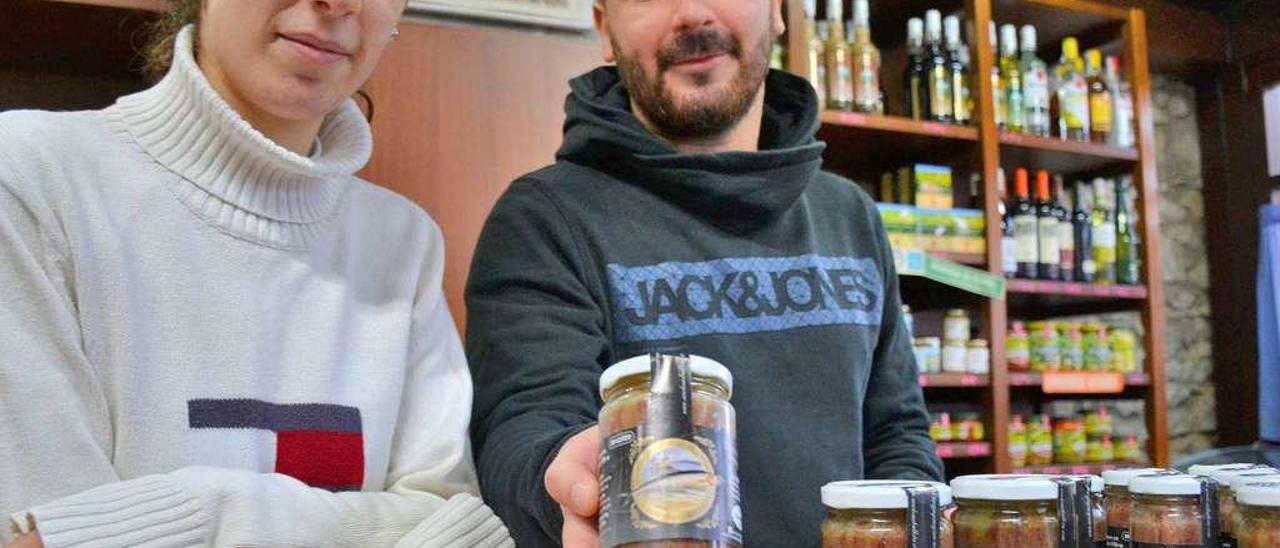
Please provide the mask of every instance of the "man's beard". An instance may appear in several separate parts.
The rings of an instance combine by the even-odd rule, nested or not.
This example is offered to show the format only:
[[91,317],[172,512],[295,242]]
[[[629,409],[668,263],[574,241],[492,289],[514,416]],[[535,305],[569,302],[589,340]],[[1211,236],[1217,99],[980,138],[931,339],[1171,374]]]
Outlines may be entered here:
[[[705,139],[723,135],[738,124],[751,108],[768,73],[769,33],[763,33],[764,37],[751,56],[745,58],[741,43],[726,32],[705,28],[680,35],[673,44],[660,50],[657,57],[657,74],[651,79],[638,61],[625,55],[615,41],[614,45],[622,81],[635,104],[662,137],[677,139]],[[724,91],[679,102],[664,84],[664,76],[671,67],[684,60],[720,54],[727,55],[739,61],[739,70]],[[701,87],[709,85],[709,74],[701,74],[694,77],[696,84]]]

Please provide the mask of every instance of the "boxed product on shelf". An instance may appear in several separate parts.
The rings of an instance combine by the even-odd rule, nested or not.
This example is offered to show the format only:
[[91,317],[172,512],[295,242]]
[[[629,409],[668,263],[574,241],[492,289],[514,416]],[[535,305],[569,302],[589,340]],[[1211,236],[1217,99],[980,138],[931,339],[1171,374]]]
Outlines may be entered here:
[[900,189],[902,180],[910,181],[914,205],[922,208],[939,209],[950,209],[954,207],[953,188],[953,177],[951,167],[926,164],[916,164],[911,166],[904,167],[899,170]]
[[877,207],[891,244],[895,249],[958,254],[979,255],[986,253],[985,229],[986,223],[983,211],[966,209],[932,209],[900,204],[878,203]]

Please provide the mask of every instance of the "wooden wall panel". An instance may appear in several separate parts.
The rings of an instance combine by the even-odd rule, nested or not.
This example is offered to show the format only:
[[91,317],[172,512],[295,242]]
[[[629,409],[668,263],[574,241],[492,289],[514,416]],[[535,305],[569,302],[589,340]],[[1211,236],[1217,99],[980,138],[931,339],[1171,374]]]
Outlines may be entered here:
[[367,87],[375,102],[374,157],[362,176],[409,197],[429,212],[443,230],[447,244],[445,290],[460,330],[465,326],[463,291],[473,252],[486,216],[512,179],[552,162],[560,143],[564,101],[569,79],[602,63],[595,36],[554,34],[524,29],[404,21],[399,39],[390,47]]

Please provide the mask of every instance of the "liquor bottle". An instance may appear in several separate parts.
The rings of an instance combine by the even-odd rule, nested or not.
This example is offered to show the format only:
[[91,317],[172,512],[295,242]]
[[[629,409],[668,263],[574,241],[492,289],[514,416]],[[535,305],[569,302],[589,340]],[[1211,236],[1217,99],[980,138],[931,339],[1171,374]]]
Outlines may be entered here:
[[1140,280],[1139,255],[1134,215],[1128,199],[1129,181],[1121,180],[1116,183],[1116,279],[1119,284],[1128,285],[1138,285]]
[[1073,199],[1074,210],[1072,216],[1072,221],[1075,250],[1074,262],[1077,266],[1075,274],[1075,281],[1087,283],[1093,283],[1096,278],[1096,262],[1093,256],[1093,236],[1091,214],[1090,191],[1089,182],[1079,181],[1075,184]]
[[826,46],[825,59],[827,70],[828,90],[827,88],[828,109],[846,111],[852,109],[854,97],[851,51],[845,35],[843,19],[843,0],[828,0],[827,13],[829,32]]
[[999,65],[1006,97],[1005,105],[1006,109],[1004,130],[1012,132],[1023,132],[1026,126],[1025,121],[1025,108],[1022,79],[1022,73],[1018,56],[1018,39],[1016,26],[1009,24],[1001,26]]
[[925,27],[925,65],[927,77],[927,88],[928,106],[926,119],[937,122],[950,123],[954,122],[953,96],[951,90],[951,80],[949,62],[942,43],[942,16],[938,10],[930,10],[926,12]]
[[1020,67],[1022,74],[1023,96],[1025,112],[1026,133],[1046,138],[1051,135],[1049,76],[1047,64],[1037,56],[1037,29],[1029,24],[1021,28],[1021,54]]
[[1054,204],[1054,214],[1057,219],[1058,241],[1060,252],[1059,268],[1060,272],[1059,280],[1066,282],[1074,281],[1076,264],[1075,259],[1074,227],[1072,222],[1070,198],[1067,194],[1064,181],[1062,175],[1055,175],[1053,188]]
[[904,116],[917,120],[924,120],[927,104],[926,87],[927,77],[925,69],[924,46],[924,21],[919,18],[908,19],[907,36],[908,60],[904,75],[904,89],[905,105]]
[[1031,279],[1037,279],[1039,258],[1038,225],[1036,210],[1030,199],[1028,173],[1026,169],[1020,168],[1015,171],[1015,199],[1013,207],[1013,226],[1015,242],[1016,274],[1018,278]]
[[805,4],[806,14],[806,60],[809,79],[815,90],[820,108],[825,108],[827,102],[826,93],[827,85],[825,60],[825,23],[817,23],[816,18],[816,0],[806,0]]
[[1001,255],[1002,271],[1005,277],[1011,279],[1017,277],[1016,234],[1014,230],[1014,220],[1008,205],[1008,193],[1006,171],[1001,167],[997,172],[997,189],[999,197],[997,207],[1001,222]]
[[1118,147],[1131,148],[1135,146],[1136,140],[1136,131],[1134,115],[1134,109],[1131,84],[1122,77],[1121,59],[1116,56],[1109,56],[1107,60],[1107,84],[1113,93],[1114,119],[1111,144]]
[[881,64],[881,54],[872,41],[869,20],[869,7],[868,0],[854,0],[854,9],[852,50],[854,86],[854,111],[872,114],[884,114],[884,101],[879,79]]
[[1090,140],[1095,143],[1105,144],[1109,142],[1113,128],[1114,118],[1114,106],[1112,90],[1106,84],[1101,52],[1095,48],[1086,52],[1087,66],[1087,79],[1089,91],[1090,131]]
[[1058,241],[1058,219],[1054,210],[1055,206],[1050,194],[1050,181],[1049,174],[1042,170],[1037,172],[1036,187],[1036,195],[1037,199],[1036,208],[1037,226],[1038,260],[1037,278],[1044,280],[1058,280],[1060,276],[1060,249]]
[[991,74],[995,123],[998,128],[1004,128],[1006,124],[1005,116],[1007,111],[1006,103],[1007,99],[1007,93],[1005,89],[998,57],[999,48],[997,25],[993,20],[989,26],[990,43],[993,54],[997,56],[996,61],[993,65]]
[[1095,283],[1104,284],[1114,284],[1116,280],[1116,252],[1117,238],[1114,211],[1107,195],[1109,184],[1105,179],[1097,178],[1093,182],[1094,204],[1092,217],[1093,229],[1093,254],[1096,267]]
[[1083,73],[1083,61],[1079,56],[1078,40],[1069,37],[1063,40],[1062,57],[1055,71],[1056,82],[1055,93],[1052,99],[1055,113],[1058,120],[1058,136],[1064,140],[1081,141],[1089,141],[1089,108],[1088,85]]
[[962,41],[960,19],[955,16],[949,16],[944,19],[945,36],[947,47],[947,53],[950,65],[953,116],[957,124],[967,125],[973,120],[969,101],[969,70],[967,49]]

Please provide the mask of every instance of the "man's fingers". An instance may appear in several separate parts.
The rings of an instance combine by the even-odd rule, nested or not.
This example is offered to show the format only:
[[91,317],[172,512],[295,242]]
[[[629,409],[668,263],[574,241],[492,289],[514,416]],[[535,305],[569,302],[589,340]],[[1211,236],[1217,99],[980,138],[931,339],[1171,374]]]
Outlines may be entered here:
[[582,517],[593,517],[597,512],[599,494],[598,490],[599,442],[597,429],[593,427],[576,435],[563,445],[559,453],[548,469],[545,479],[545,487],[553,499],[572,513]]
[[587,518],[576,515],[562,507],[564,515],[564,525],[562,533],[562,543],[565,548],[598,548],[600,544],[596,522],[594,518]]

